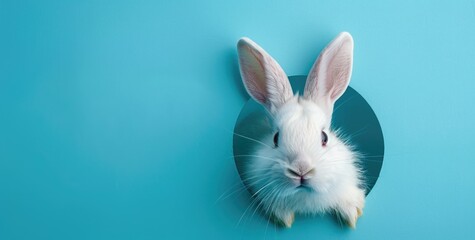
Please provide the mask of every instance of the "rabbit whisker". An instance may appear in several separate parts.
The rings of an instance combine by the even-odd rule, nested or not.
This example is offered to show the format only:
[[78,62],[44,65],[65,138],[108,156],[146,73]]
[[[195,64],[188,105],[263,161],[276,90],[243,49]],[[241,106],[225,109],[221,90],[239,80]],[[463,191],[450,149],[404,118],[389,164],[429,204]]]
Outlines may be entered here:
[[342,103],[335,107],[333,111],[333,114],[337,112],[339,109],[340,108],[347,103],[352,99],[355,97],[353,96],[351,96],[351,97],[347,99]]
[[270,148],[274,148],[272,147],[267,144],[266,144],[263,142],[253,138],[246,136],[233,132],[233,134],[237,136],[248,140],[253,141],[257,143],[261,144]]
[[255,199],[253,199],[253,200],[250,205],[249,205],[241,216],[239,220],[237,225],[239,226],[239,225],[242,220],[242,219],[249,209],[253,204],[253,202],[258,201],[258,198],[254,198],[257,194],[268,187],[271,184],[277,180],[273,180],[275,181],[269,182],[269,183],[265,185],[250,197]]

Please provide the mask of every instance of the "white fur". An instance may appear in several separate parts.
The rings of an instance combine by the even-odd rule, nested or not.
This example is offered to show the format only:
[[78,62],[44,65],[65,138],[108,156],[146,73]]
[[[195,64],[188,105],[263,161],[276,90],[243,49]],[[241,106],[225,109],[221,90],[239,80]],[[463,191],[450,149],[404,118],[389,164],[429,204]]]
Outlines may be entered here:
[[[254,156],[246,167],[245,179],[260,202],[260,207],[276,221],[290,227],[295,213],[312,214],[334,211],[345,220],[347,224],[353,227],[364,206],[365,194],[362,185],[362,175],[357,163],[357,156],[346,142],[339,139],[338,135],[330,129],[333,104],[347,88],[351,72],[353,41],[349,33],[341,33],[321,54],[308,77],[304,96],[292,96],[290,85],[287,78],[275,60],[256,44],[247,38],[240,40],[238,47],[243,81],[250,95],[268,109],[272,117],[275,132],[259,139],[267,145],[259,145]],[[278,147],[272,148],[274,133],[279,131],[279,140]],[[322,130],[328,134],[328,141],[326,145],[322,145]],[[301,185],[301,178],[305,179],[305,184]],[[297,177],[292,171],[304,176]]]

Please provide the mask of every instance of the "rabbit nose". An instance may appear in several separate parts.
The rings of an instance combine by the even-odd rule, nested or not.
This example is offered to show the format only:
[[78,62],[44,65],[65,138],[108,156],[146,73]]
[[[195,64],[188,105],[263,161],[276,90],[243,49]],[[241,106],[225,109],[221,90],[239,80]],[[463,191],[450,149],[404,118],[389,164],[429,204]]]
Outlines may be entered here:
[[312,178],[314,176],[315,170],[314,168],[307,169],[302,171],[303,170],[296,170],[291,168],[287,168],[286,174],[291,178],[295,179],[300,180],[301,184],[304,180]]

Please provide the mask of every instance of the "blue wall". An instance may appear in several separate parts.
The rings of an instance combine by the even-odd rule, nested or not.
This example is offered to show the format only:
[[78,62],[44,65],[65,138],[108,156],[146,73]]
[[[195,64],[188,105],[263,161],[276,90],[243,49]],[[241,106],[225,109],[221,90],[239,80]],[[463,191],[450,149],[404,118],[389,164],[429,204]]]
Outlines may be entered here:
[[[273,239],[463,239],[473,236],[475,190],[475,109],[475,1],[469,1],[286,1],[116,1],[15,1],[0,0],[0,239],[261,239],[265,237]],[[278,60],[289,75],[306,75],[321,48],[341,31],[350,31],[355,39],[354,71],[351,85],[365,97],[379,117],[386,139],[386,157],[379,181],[368,197],[364,215],[355,230],[341,228],[329,217],[298,218],[291,230],[278,230],[252,209],[239,221],[249,203],[247,192],[239,191],[239,180],[232,157],[232,129],[241,108],[248,97],[241,86],[236,60],[235,43],[240,36],[249,36],[260,44]]]

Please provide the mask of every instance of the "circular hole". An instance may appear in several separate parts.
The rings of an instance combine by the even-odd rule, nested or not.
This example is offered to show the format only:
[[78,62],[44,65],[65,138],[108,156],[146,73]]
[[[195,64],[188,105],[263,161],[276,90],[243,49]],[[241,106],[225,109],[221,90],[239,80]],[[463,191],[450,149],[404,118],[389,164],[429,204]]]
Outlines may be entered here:
[[[362,96],[352,88],[348,87],[346,91],[335,104],[332,120],[332,129],[340,129],[344,136],[348,138],[355,149],[362,156],[360,160],[364,176],[366,191],[368,195],[376,182],[379,176],[383,162],[384,154],[384,142],[382,130],[378,120],[374,112],[370,106]],[[252,191],[246,182],[244,177],[246,162],[253,159],[248,156],[254,154],[253,151],[259,143],[257,142],[261,137],[272,133],[273,131],[269,117],[262,106],[250,98],[241,111],[234,128],[233,147],[235,163],[241,178],[248,189],[252,194]],[[295,92],[303,92],[306,76],[293,76],[288,78]]]

